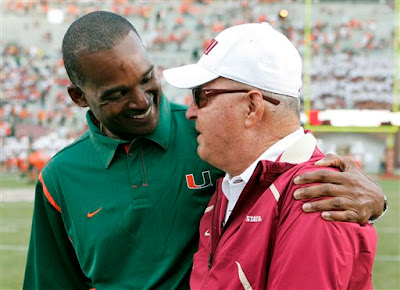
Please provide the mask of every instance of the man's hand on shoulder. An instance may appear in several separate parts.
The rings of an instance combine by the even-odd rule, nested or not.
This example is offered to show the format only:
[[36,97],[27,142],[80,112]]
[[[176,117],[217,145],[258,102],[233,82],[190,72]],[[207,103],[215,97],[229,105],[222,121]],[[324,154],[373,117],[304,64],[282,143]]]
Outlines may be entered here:
[[355,163],[351,158],[331,154],[327,154],[325,158],[315,163],[316,166],[331,167],[338,167],[342,172],[326,170],[325,169],[304,173],[298,176],[294,180],[295,184],[322,183],[321,184],[299,189],[294,192],[294,199],[304,199],[315,198],[325,196],[330,196],[331,198],[312,202],[308,202],[303,205],[303,211],[308,212],[313,212],[322,211],[321,217],[328,221],[333,221],[356,222],[362,225],[369,220],[379,217],[383,213],[385,201],[384,193],[381,187],[378,183],[367,176]]

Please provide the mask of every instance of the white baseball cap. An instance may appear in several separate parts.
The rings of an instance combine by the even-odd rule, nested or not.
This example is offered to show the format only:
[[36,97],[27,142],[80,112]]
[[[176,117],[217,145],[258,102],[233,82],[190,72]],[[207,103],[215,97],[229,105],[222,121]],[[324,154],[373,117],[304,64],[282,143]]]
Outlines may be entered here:
[[237,25],[226,29],[216,36],[205,50],[203,55],[197,63],[165,70],[163,73],[165,80],[173,86],[180,88],[191,88],[198,87],[219,77],[223,77],[267,91],[299,98],[302,84],[301,76],[302,72],[302,60],[297,50],[285,35],[272,28],[267,22]]

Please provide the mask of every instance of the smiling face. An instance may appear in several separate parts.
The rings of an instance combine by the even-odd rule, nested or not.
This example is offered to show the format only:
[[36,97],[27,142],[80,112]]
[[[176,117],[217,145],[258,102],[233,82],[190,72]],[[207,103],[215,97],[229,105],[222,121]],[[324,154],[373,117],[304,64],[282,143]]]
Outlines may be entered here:
[[68,90],[71,97],[79,106],[84,107],[89,106],[97,120],[102,124],[105,134],[112,138],[130,140],[139,135],[148,134],[155,130],[159,120],[159,108],[161,96],[161,88],[153,67],[138,36],[134,32],[130,32],[122,41],[111,49],[85,55],[80,58],[80,64],[86,79],[85,85],[80,89],[72,85]]

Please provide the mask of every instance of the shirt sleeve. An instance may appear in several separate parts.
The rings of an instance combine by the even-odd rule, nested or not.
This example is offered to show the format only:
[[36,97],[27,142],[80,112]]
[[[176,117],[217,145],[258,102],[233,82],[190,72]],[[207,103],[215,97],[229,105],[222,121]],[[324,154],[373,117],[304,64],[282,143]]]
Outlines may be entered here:
[[322,219],[319,213],[304,213],[301,209],[303,202],[292,199],[294,189],[287,194],[288,200],[284,201],[279,219],[268,280],[268,289],[368,289],[372,288],[371,274],[376,246],[376,234],[374,228],[369,225],[361,226],[355,223],[333,222],[328,222]]
[[81,270],[77,259],[76,254],[65,230],[60,210],[53,205],[45,195],[44,187],[41,181],[37,181],[35,196],[35,202],[32,225],[31,235],[28,253],[23,289],[89,289],[90,285],[88,280],[83,274]]

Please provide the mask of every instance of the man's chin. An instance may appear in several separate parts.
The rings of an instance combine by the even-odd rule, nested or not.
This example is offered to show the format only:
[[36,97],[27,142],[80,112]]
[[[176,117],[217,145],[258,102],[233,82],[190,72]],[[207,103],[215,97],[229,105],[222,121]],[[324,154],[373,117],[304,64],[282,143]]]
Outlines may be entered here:
[[197,153],[201,160],[202,159],[204,161],[208,162],[209,164],[209,162],[206,155],[204,151],[204,148],[201,148],[203,147],[199,145],[197,149]]

